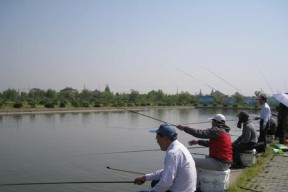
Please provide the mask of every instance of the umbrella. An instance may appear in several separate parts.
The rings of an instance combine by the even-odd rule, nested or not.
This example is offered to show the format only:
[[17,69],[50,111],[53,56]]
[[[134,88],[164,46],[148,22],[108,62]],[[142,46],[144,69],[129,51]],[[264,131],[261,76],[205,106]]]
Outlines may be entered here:
[[287,107],[288,107],[288,95],[284,93],[274,93],[276,94],[272,94],[275,99],[283,104]]

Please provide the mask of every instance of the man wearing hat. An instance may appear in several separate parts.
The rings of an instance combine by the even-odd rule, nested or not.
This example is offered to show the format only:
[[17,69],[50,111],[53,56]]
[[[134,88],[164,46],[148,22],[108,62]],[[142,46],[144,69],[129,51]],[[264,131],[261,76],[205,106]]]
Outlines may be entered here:
[[241,168],[243,167],[240,156],[240,153],[247,150],[253,150],[256,145],[257,141],[257,133],[255,128],[252,123],[249,119],[249,115],[247,112],[243,111],[241,111],[238,115],[238,122],[237,127],[241,129],[241,128],[243,124],[242,134],[234,141],[232,145],[233,147],[233,163],[231,167],[234,168]]
[[134,183],[140,185],[147,181],[152,181],[159,180],[159,182],[151,188],[150,192],[164,192],[168,191],[179,192],[194,192],[196,189],[197,176],[196,172],[195,163],[188,149],[182,144],[177,140],[177,135],[175,126],[167,124],[162,124],[158,129],[150,130],[150,132],[156,133],[156,139],[162,151],[166,151],[164,162],[164,168],[153,173],[146,174],[138,177],[134,180]]
[[264,142],[265,147],[267,143],[266,138],[267,131],[270,125],[270,123],[269,121],[271,117],[271,112],[270,107],[267,103],[267,97],[263,95],[259,96],[261,97],[257,97],[257,99],[259,103],[261,106],[260,117],[256,117],[255,120],[261,119],[260,120],[260,134],[258,140],[260,142]]
[[212,127],[204,130],[192,128],[188,127],[189,126],[178,125],[177,128],[184,131],[189,134],[194,135],[192,136],[205,139],[207,140],[193,140],[189,141],[189,145],[193,145],[198,144],[209,148],[209,154],[208,158],[194,158],[196,166],[197,167],[209,170],[221,171],[225,171],[229,169],[232,163],[232,147],[231,138],[228,133],[230,128],[224,124],[226,120],[224,115],[220,114],[216,114],[214,117],[210,118],[212,121]]

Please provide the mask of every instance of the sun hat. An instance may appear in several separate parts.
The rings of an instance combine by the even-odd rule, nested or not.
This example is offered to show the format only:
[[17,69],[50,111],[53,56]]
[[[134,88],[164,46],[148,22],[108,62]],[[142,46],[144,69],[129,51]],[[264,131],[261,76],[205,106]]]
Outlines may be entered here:
[[249,117],[249,114],[245,111],[241,111],[238,115],[238,116],[240,120],[246,122],[244,121],[248,121]]
[[208,119],[217,121],[221,123],[225,123],[226,119],[224,115],[220,114],[216,114],[216,115]]
[[249,120],[249,115],[246,111],[242,111],[237,115],[238,117],[237,127],[240,128],[242,127],[242,123],[247,123]]
[[160,128],[152,129],[150,129],[149,132],[154,133],[158,133],[164,136],[171,137],[173,137],[177,135],[175,126],[171,125],[172,124],[168,124],[164,123],[166,124],[162,124],[158,127]]

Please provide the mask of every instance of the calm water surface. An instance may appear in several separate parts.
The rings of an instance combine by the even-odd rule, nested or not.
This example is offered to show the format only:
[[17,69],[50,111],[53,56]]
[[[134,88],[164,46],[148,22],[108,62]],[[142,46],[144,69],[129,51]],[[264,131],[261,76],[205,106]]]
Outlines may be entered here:
[[[152,119],[126,111],[112,112],[78,113],[34,115],[4,116],[0,117],[0,184],[9,183],[53,182],[82,181],[133,181],[137,174],[128,173],[107,169],[107,166],[114,168],[146,173],[162,168],[165,153],[161,151],[127,152],[136,150],[159,149],[155,139],[155,135],[147,131],[151,128],[157,128],[162,123]],[[190,124],[191,127],[200,128],[208,128],[212,124],[206,119],[217,113],[223,113],[227,119],[234,119],[238,111],[232,110],[192,109],[149,109],[138,112],[175,124],[194,123],[208,121],[208,123]],[[42,191],[65,192],[71,192],[75,191],[88,192],[96,191],[107,192],[121,191],[125,192],[130,191],[144,190],[149,188],[149,183],[139,186],[130,183],[120,184],[89,184],[55,185],[13,186],[0,187],[0,192],[37,192]],[[178,131],[178,137],[179,141],[186,145],[192,136]],[[231,135],[239,135],[240,131],[236,127],[236,121],[229,121],[228,124],[232,128]],[[207,149],[189,149],[193,153],[207,153]]]

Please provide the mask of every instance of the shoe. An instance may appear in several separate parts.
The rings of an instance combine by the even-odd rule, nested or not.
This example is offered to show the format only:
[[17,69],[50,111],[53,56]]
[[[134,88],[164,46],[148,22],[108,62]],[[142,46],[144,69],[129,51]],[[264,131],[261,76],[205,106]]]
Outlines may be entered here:
[[231,169],[241,169],[246,167],[241,163],[233,163],[230,168]]

